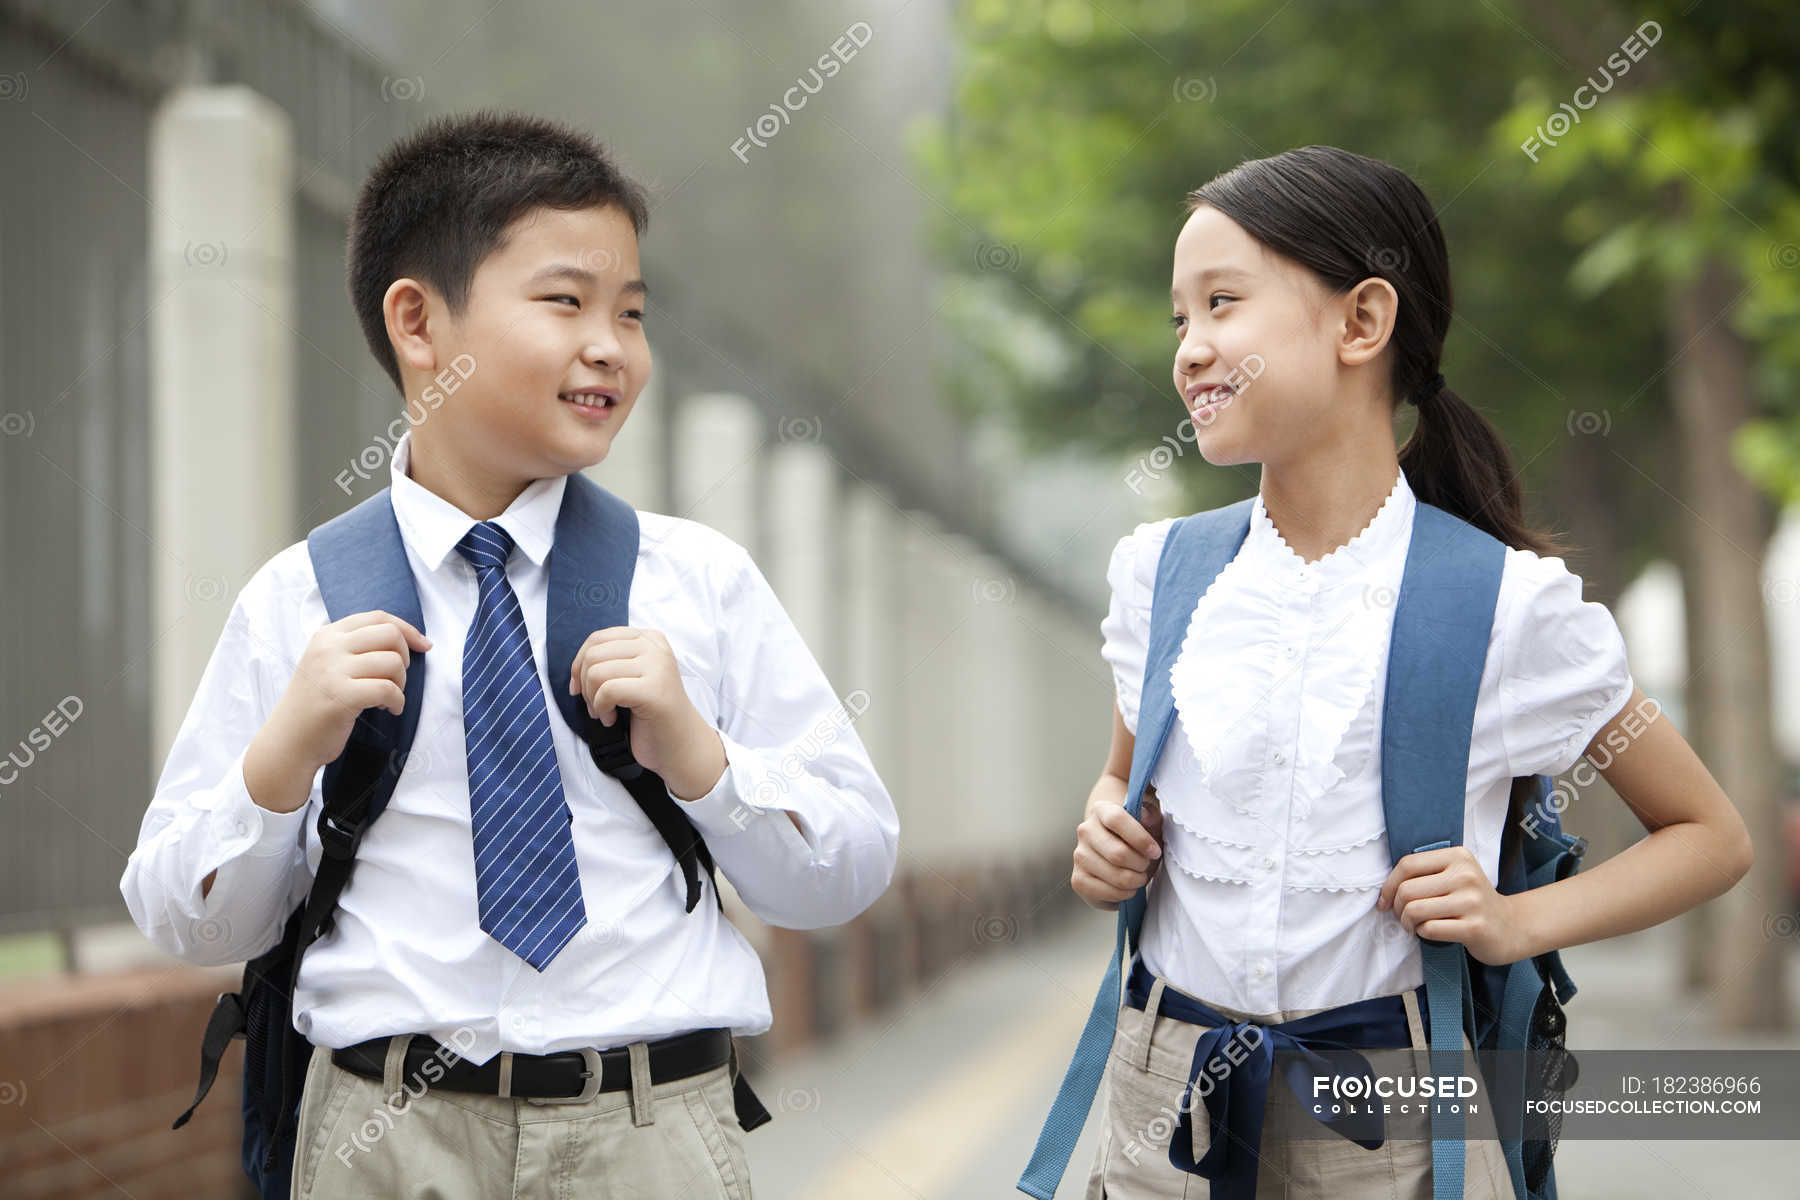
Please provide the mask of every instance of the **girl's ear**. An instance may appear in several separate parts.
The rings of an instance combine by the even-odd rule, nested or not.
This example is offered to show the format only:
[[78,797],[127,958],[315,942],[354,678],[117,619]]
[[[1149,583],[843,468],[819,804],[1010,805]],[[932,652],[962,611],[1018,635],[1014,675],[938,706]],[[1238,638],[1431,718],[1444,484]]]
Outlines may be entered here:
[[1361,365],[1378,356],[1390,340],[1397,318],[1398,294],[1388,281],[1379,277],[1369,277],[1344,294],[1339,303],[1341,326],[1338,336],[1338,356],[1345,365]]

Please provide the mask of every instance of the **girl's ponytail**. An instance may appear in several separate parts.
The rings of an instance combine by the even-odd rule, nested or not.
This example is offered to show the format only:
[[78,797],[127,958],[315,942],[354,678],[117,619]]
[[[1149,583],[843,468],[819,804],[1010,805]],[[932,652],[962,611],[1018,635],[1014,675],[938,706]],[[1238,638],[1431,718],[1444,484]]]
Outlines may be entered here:
[[1418,410],[1417,425],[1399,451],[1399,464],[1417,498],[1464,519],[1508,545],[1547,556],[1566,552],[1554,539],[1526,525],[1522,513],[1522,496],[1511,452],[1491,422],[1445,385],[1443,374],[1437,374],[1406,397]]
[[1388,281],[1400,298],[1392,340],[1394,397],[1419,405],[1418,425],[1399,452],[1399,463],[1417,497],[1475,525],[1509,545],[1547,555],[1563,553],[1552,537],[1525,524],[1520,489],[1511,453],[1492,424],[1444,384],[1438,367],[1453,308],[1447,249],[1431,203],[1410,176],[1386,163],[1331,146],[1308,146],[1240,164],[1188,194],[1188,208],[1214,207],[1271,249],[1313,271],[1335,292],[1346,291],[1372,276]]

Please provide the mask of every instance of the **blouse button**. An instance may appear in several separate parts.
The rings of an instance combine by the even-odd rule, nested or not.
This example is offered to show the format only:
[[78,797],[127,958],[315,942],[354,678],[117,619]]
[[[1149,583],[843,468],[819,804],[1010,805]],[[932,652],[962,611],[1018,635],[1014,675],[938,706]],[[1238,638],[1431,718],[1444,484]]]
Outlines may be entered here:
[[1268,970],[1266,965],[1262,963],[1258,963],[1254,968],[1254,976],[1259,979],[1266,977]]
[[1288,759],[1283,751],[1277,751],[1274,755],[1274,760],[1277,765],[1284,765]]
[[1283,652],[1286,658],[1291,659],[1295,658],[1297,654],[1297,648],[1292,645],[1286,645]]
[[1272,869],[1277,864],[1273,856],[1265,856],[1263,860],[1263,865],[1265,868]]

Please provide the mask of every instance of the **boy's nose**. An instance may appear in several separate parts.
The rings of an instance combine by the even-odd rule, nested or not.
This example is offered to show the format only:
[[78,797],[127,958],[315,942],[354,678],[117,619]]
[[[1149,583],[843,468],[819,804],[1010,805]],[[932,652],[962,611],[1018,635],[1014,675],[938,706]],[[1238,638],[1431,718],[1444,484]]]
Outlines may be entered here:
[[617,340],[591,342],[583,351],[583,361],[591,366],[616,365],[622,360],[622,351]]

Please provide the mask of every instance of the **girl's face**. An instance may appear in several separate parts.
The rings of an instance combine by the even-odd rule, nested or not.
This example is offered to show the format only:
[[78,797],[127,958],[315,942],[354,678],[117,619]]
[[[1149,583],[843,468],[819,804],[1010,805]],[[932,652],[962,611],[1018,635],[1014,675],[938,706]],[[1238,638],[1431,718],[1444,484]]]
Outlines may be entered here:
[[1219,210],[1202,206],[1191,214],[1176,241],[1173,264],[1172,321],[1178,342],[1173,367],[1174,382],[1195,428],[1196,444],[1206,461],[1215,465],[1280,462],[1341,433],[1351,406],[1334,404],[1345,365],[1338,354],[1349,331],[1344,297],[1334,297],[1310,270],[1269,250]]

